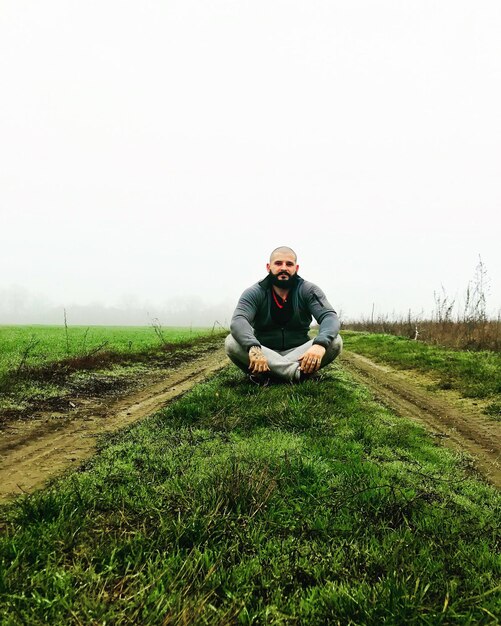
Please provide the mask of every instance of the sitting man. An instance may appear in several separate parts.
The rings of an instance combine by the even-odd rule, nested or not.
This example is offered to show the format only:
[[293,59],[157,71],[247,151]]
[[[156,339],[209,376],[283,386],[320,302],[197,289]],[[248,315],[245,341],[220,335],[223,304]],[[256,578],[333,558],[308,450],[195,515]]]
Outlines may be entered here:
[[[318,370],[333,361],[342,351],[342,340],[338,333],[340,325],[337,315],[320,288],[298,276],[297,256],[289,247],[279,247],[272,251],[267,267],[268,276],[244,291],[233,315],[230,326],[231,334],[226,338],[225,347],[227,355],[240,369],[249,374],[251,382],[267,385],[269,377],[295,383],[306,380]],[[308,335],[312,316],[319,324],[319,334],[311,341]]]

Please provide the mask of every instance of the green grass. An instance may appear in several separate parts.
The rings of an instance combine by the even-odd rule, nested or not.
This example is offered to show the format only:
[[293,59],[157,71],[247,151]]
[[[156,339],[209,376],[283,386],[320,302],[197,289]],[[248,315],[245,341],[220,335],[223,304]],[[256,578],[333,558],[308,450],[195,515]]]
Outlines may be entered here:
[[343,371],[334,366],[323,381],[296,386],[278,385],[263,389],[248,385],[233,367],[132,429],[107,439],[100,454],[82,470],[3,510],[3,535],[0,545],[0,597],[4,624],[300,624],[309,625],[496,624],[500,609],[499,519],[501,499],[498,492],[468,474],[469,460],[437,447],[421,427],[397,417],[377,403]]
[[[160,367],[165,360],[167,350],[170,367],[181,361],[180,352],[188,346],[193,353],[195,344],[220,337],[221,331],[214,332],[206,328],[167,328],[159,329],[161,336],[151,327],[69,327],[67,334],[64,326],[0,326],[0,413],[17,415],[28,414],[35,405],[45,408],[57,409],[71,393],[91,393],[95,390],[117,389],[131,382],[155,364]],[[178,354],[173,356],[171,350],[177,350]]]
[[[40,367],[59,360],[88,354],[98,349],[124,354],[145,352],[159,346],[161,342],[153,327],[73,326],[68,327],[68,337],[64,326],[0,326],[0,377],[6,373],[18,368],[25,354],[25,365],[32,367]],[[186,342],[209,333],[211,329],[203,328],[172,328],[162,328],[165,340],[170,343]]]
[[362,333],[350,331],[343,331],[344,345],[346,349],[404,369],[414,369],[437,376],[439,387],[445,389],[455,388],[466,397],[479,398],[501,397],[501,353],[487,351],[479,352],[461,351],[439,347],[391,335]]

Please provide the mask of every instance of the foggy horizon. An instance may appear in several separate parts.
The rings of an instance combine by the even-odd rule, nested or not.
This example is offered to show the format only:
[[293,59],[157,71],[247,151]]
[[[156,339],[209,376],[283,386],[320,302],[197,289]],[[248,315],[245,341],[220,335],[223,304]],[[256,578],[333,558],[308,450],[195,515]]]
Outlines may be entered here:
[[[157,322],[164,326],[215,326],[228,328],[236,302],[228,298],[217,302],[206,302],[197,295],[189,295],[161,302],[141,302],[136,296],[124,295],[115,302],[106,304],[102,302],[78,303],[55,303],[40,294],[34,294],[19,286],[11,286],[0,290],[0,325],[25,324],[35,325],[39,324],[58,325],[64,324],[65,318],[68,325],[110,325],[147,326]],[[398,310],[383,310],[377,302],[370,303],[367,310],[351,313],[334,305],[342,321],[347,323],[375,318],[401,319],[410,315],[415,319],[428,320],[437,316],[437,297],[447,297],[449,304],[453,304],[452,319],[460,318],[464,312],[468,286],[472,292],[478,284],[476,274],[471,277],[462,292],[450,293],[443,284],[434,291],[428,309],[413,310],[409,307]],[[482,293],[485,298],[485,310],[489,319],[500,318],[501,308],[492,307],[491,288],[491,280],[486,265]]]
[[98,5],[51,0],[43,3],[4,1],[0,23],[0,140],[0,323],[33,323],[60,318],[64,307],[70,320],[135,320],[154,310],[171,319],[202,319],[211,326],[213,314],[229,318],[242,291],[263,277],[270,250],[285,244],[297,251],[300,276],[318,285],[345,320],[380,315],[432,314],[435,293],[443,289],[460,304],[481,256],[488,274],[487,311],[493,317],[501,309],[501,36],[501,3],[491,0],[474,4],[465,0],[417,3],[393,0],[370,2],[256,0],[252,3],[192,0],[140,3],[105,0]]

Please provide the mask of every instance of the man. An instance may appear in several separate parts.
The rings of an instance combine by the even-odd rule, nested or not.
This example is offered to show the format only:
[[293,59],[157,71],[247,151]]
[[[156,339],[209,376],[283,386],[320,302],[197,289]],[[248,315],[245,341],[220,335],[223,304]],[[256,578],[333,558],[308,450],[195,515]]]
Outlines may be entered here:
[[[241,369],[249,374],[251,382],[267,385],[270,377],[294,383],[306,380],[321,368],[333,361],[342,351],[342,340],[339,334],[340,323],[337,315],[320,288],[298,276],[297,256],[291,248],[284,246],[274,249],[267,264],[268,276],[244,291],[235,310],[230,327],[231,334],[226,338],[225,347],[228,357]],[[308,335],[312,315],[319,324],[318,334],[312,341]]]

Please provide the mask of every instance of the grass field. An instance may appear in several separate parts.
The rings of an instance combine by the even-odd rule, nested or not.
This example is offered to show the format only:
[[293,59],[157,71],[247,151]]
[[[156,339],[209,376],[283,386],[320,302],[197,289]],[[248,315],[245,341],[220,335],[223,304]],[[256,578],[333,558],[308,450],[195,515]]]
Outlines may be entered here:
[[488,398],[492,401],[487,410],[494,416],[501,416],[501,353],[489,351],[461,351],[431,345],[392,335],[344,331],[343,336],[345,348],[379,361],[401,368],[417,370],[435,375],[438,389],[455,389],[466,397],[479,398]]
[[126,382],[132,376],[150,366],[153,361],[160,360],[167,350],[191,346],[210,335],[217,336],[220,331],[214,332],[207,328],[115,327],[97,327],[31,326],[0,326],[0,413],[17,414],[29,412],[34,403],[50,403],[54,406],[70,393],[85,391],[85,386],[116,386]]
[[0,545],[0,597],[4,624],[199,624],[408,625],[496,624],[501,609],[499,556],[501,503],[500,494],[468,473],[469,460],[438,447],[419,426],[396,417],[374,400],[336,364],[321,383],[263,388],[251,387],[233,367],[139,425],[104,442],[101,452],[86,468],[2,510],[3,534]]
[[[141,327],[71,326],[66,330],[64,326],[0,326],[0,377],[7,372],[18,369],[20,365],[32,367],[39,367],[58,360],[90,354],[102,350],[125,354],[145,352],[161,345],[162,341],[154,327]],[[210,328],[167,328],[160,329],[165,342],[176,343],[189,341],[199,336],[209,334]]]

